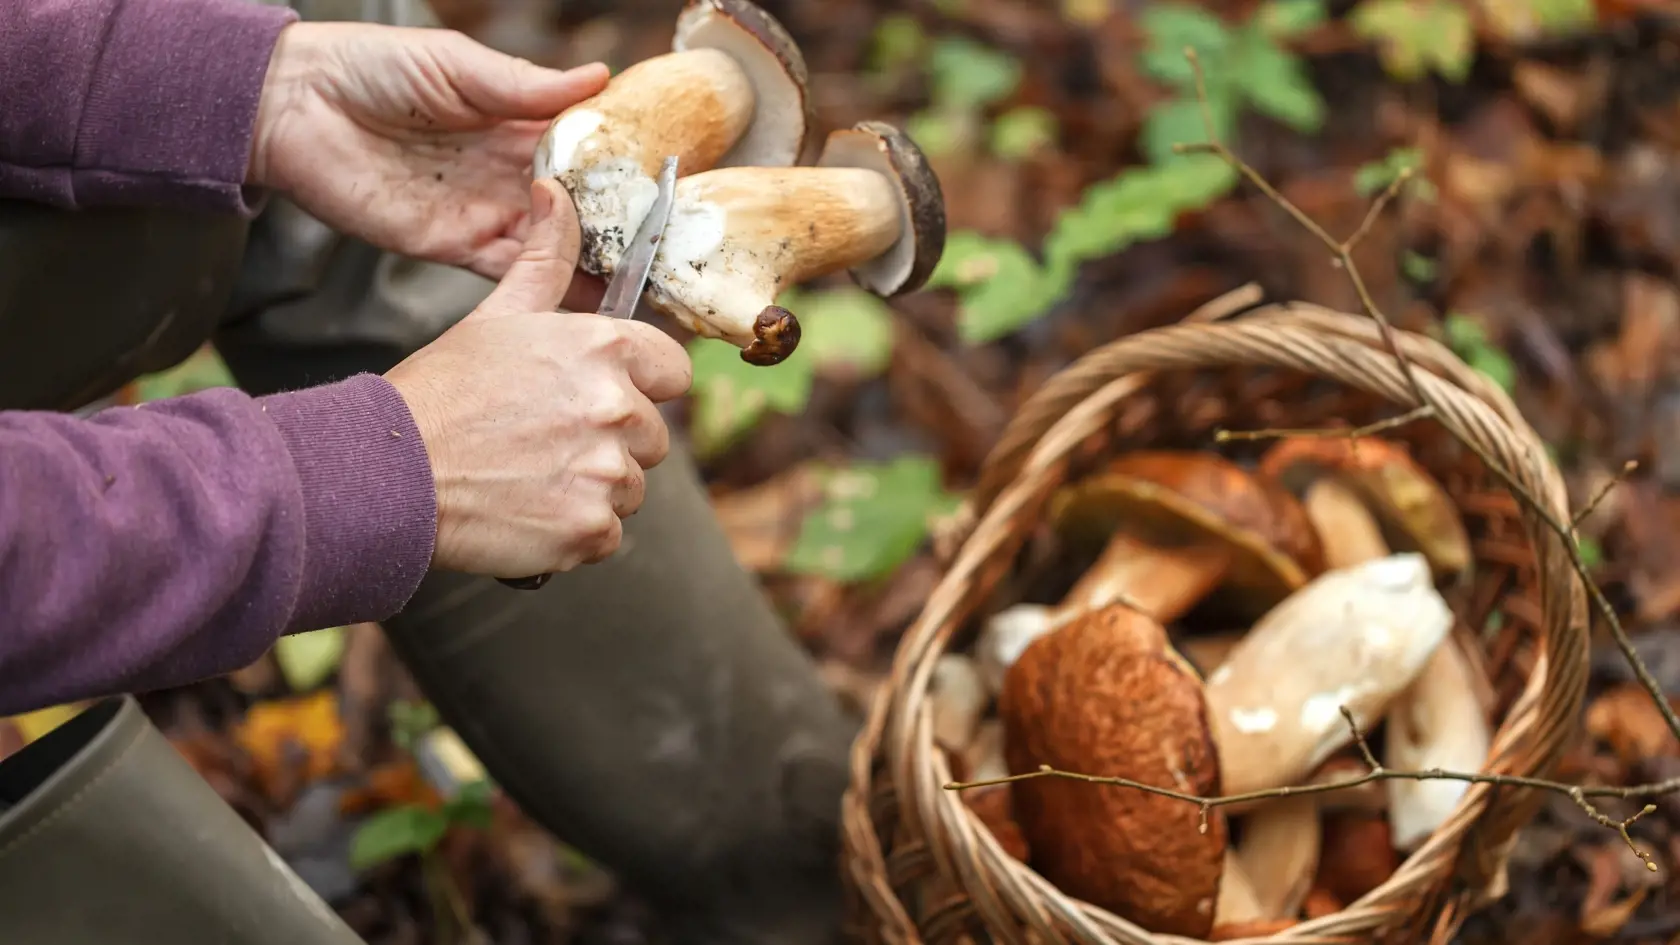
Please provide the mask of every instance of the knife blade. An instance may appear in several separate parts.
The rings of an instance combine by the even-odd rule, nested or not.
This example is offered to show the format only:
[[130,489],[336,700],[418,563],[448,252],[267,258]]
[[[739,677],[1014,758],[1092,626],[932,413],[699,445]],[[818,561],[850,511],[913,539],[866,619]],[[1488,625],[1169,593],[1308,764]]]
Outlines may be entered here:
[[[618,265],[604,292],[598,311],[602,316],[616,318],[632,318],[637,304],[644,290],[664,232],[668,223],[673,201],[678,159],[675,155],[663,159],[657,179],[656,197],[621,257]],[[536,590],[546,583],[550,575],[542,574],[520,578],[498,578],[504,585],[519,590]]]

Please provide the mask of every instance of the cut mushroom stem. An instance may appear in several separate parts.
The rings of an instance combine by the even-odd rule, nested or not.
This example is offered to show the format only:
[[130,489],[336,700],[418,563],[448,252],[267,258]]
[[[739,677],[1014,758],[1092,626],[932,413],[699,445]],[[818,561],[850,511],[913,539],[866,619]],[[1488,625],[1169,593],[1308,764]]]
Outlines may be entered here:
[[1446,636],[1453,616],[1431,581],[1428,564],[1420,554],[1405,553],[1323,573],[1266,614],[1207,681],[1206,692],[1210,721],[1219,747],[1225,792],[1234,795],[1296,783],[1353,738],[1341,710],[1345,707],[1361,727],[1370,727],[1397,695],[1416,679]]
[[1099,558],[1080,578],[1056,609],[1056,623],[1082,612],[1122,601],[1166,622],[1181,614],[1187,603],[1209,596],[1225,575],[1234,556],[1230,549],[1215,544],[1166,547],[1148,545],[1123,532],[1112,537]]
[[1348,567],[1387,556],[1392,552],[1383,537],[1380,525],[1364,504],[1357,493],[1344,484],[1332,479],[1323,479],[1309,486],[1303,499],[1303,507],[1319,533],[1324,547],[1326,565],[1331,568]]

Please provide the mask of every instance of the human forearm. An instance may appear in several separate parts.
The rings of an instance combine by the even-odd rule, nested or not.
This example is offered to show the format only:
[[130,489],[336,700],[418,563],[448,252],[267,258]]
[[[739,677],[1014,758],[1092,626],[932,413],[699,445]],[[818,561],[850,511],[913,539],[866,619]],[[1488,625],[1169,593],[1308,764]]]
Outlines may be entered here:
[[231,0],[0,0],[0,88],[6,89],[6,107],[0,110],[0,197],[35,200],[63,207],[103,205],[165,205],[249,213],[251,195],[244,187],[257,111],[269,60],[280,31],[297,16],[288,8]]
[[47,413],[0,414],[0,713],[103,693],[174,685],[232,670],[254,659],[283,632],[388,616],[404,603],[428,568],[435,526],[435,501],[426,453],[400,396],[382,379],[365,375],[337,385],[258,399],[227,389],[79,418]]

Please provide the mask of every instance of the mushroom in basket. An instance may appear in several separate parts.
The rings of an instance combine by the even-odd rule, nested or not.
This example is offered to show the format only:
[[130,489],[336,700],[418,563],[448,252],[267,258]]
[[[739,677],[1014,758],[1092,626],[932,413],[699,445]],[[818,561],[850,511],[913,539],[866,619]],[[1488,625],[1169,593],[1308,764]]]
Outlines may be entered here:
[[795,167],[810,126],[805,67],[796,46],[773,18],[745,0],[690,0],[678,20],[674,52],[639,63],[613,79],[602,92],[558,115],[538,144],[532,173],[557,179],[573,198],[582,232],[581,268],[602,276],[611,274],[657,193],[656,175],[665,155],[677,156],[679,174],[669,220],[648,281],[648,302],[697,334],[740,346],[743,360],[758,365],[778,364],[796,350],[801,332],[796,315],[773,303],[787,286],[847,269],[860,286],[881,297],[914,291],[927,280],[944,250],[945,218],[942,190],[919,148],[896,127],[867,121],[830,133],[814,167]]
[[1102,553],[1055,608],[1026,603],[1004,610],[989,620],[978,647],[982,667],[996,686],[1004,669],[1030,641],[1088,610],[1123,600],[1167,625],[1216,592],[1247,614],[1259,614],[1302,585],[1323,566],[1319,539],[1294,496],[1214,453],[1146,450],[1120,456],[1097,473],[1061,490],[1052,502],[1052,520],[1057,531],[1071,539],[1104,541]]
[[[1383,531],[1426,556],[1435,574],[1451,578],[1465,573],[1473,563],[1469,540],[1456,507],[1443,488],[1396,443],[1370,437],[1342,439],[1299,438],[1281,441],[1261,459],[1261,470],[1300,495],[1324,541],[1332,567],[1346,566],[1389,554],[1389,543]],[[1492,734],[1478,692],[1475,673],[1466,653],[1450,640],[1441,645],[1413,683],[1393,700],[1387,714],[1384,766],[1397,770],[1477,770],[1486,761]],[[1388,814],[1395,848],[1412,850],[1447,819],[1469,786],[1460,780],[1388,780]]]

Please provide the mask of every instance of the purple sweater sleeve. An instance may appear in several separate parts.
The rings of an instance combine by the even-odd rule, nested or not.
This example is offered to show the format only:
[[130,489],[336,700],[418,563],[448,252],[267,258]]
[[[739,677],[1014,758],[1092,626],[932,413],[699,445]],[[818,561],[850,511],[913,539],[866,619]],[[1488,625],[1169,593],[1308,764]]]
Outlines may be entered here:
[[232,389],[217,389],[134,407],[109,408],[86,418],[43,412],[0,413],[0,716],[78,698],[179,684],[235,669],[254,660],[283,632],[387,617],[408,600],[428,568],[435,529],[435,496],[424,444],[400,395],[382,377],[361,375],[336,384],[255,399]]
[[253,213],[259,192],[244,187],[261,88],[278,34],[297,17],[291,9],[236,0],[0,0],[0,89],[4,89],[5,107],[0,109],[0,197],[28,199],[68,208],[102,205],[161,205]]

